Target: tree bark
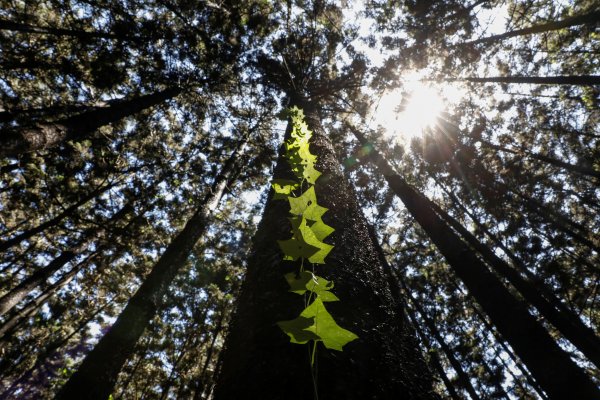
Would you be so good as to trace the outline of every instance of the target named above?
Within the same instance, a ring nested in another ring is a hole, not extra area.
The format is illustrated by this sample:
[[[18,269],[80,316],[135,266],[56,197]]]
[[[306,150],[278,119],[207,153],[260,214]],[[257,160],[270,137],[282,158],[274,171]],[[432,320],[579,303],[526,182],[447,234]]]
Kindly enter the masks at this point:
[[[119,373],[123,365],[134,350],[135,345],[149,323],[156,314],[173,279],[185,263],[198,240],[202,237],[210,221],[214,209],[218,206],[227,186],[233,182],[237,175],[240,155],[245,145],[244,140],[225,164],[195,213],[188,221],[182,231],[174,238],[137,291],[132,297],[111,328],[86,357],[78,369],[70,378],[57,395],[56,399],[71,399],[106,400],[113,390]]]
[[[89,262],[92,255],[84,260],[62,276],[42,293],[20,310],[14,312],[5,319],[0,326],[0,343],[6,340],[16,327],[20,326],[23,322],[33,315],[46,300],[51,297],[63,287],[73,280],[76,274]]]
[[[447,358],[450,364],[457,374],[458,379],[462,386],[473,400],[478,400],[481,398],[473,387],[468,374],[464,370],[459,360],[455,356],[453,351],[446,342],[435,325],[435,324],[429,317],[420,305],[409,292],[408,288],[403,280],[399,278],[407,297],[410,301],[410,302],[420,314],[428,329],[440,346]]]
[[[585,175],[595,178],[600,178],[600,172],[583,166],[571,164],[542,154],[537,154],[524,149],[517,150],[511,149],[482,140],[479,140],[484,146],[495,150],[505,152],[522,157],[523,154],[534,159],[547,163],[574,173]]]
[[[90,243],[105,232],[105,226],[99,226],[87,230],[81,239],[79,244],[69,250],[64,251],[56,258],[44,267],[37,270],[30,276],[15,287],[0,297],[0,316],[8,312],[34,290],[47,281],[52,275],[74,259],[89,246]],[[132,209],[130,205],[127,205],[113,215],[107,223],[113,222],[125,216]]]
[[[48,123],[40,123],[35,125],[22,127],[8,127],[0,130],[0,156],[6,156],[15,157],[23,153],[49,148],[68,140],[82,140],[90,135],[102,126],[108,125],[152,107],[176,96],[183,91],[178,87],[171,87],[161,91],[126,100],[114,102],[108,107],[99,107],[59,121]]]
[[[534,84],[557,85],[593,86],[596,85],[600,85],[600,76],[596,75],[590,75],[568,76],[562,75],[558,76],[539,77],[535,76],[507,76],[485,77],[470,77],[451,79],[445,79],[450,82],[457,81],[479,83],[493,83],[516,84]]]
[[[532,282],[523,278],[519,273],[494,253],[492,249],[482,243],[456,220],[432,201],[430,204],[434,211],[454,229],[458,232],[465,241],[471,245],[498,274],[508,280],[530,304],[534,307],[591,361],[600,368],[600,340],[595,334],[593,330],[583,324],[580,319],[572,315],[565,315],[564,310],[558,309],[539,292]]]
[[[432,399],[431,378],[417,346],[408,345],[407,337],[411,337],[390,291],[389,284],[356,199],[356,195],[345,180],[331,143],[322,130],[318,114],[301,100],[294,103],[303,109],[309,129],[313,130],[313,138],[310,145],[311,151],[318,159],[316,168],[323,173],[315,185],[319,204],[329,209],[322,219],[337,230],[324,241],[335,246],[326,259],[327,265],[317,266],[319,275],[335,282],[334,292],[342,301],[329,303],[327,307],[339,325],[357,334],[359,338],[345,346],[342,352],[329,351],[319,346],[315,362],[317,366],[317,389],[320,399],[338,399],[395,398],[400,395],[405,399]],[[229,400],[245,398],[278,399],[311,399],[314,395],[310,361],[306,346],[292,344],[275,322],[295,318],[302,309],[302,298],[290,292],[283,275],[296,269],[290,262],[284,261],[276,241],[289,238],[290,232],[287,220],[289,207],[288,202],[273,199],[271,191],[264,213],[253,242],[253,250],[222,355],[222,363],[214,393],[215,400]],[[281,153],[273,178],[289,178],[289,168]],[[288,124],[287,136],[291,128]]]
[[[525,28],[519,29],[466,42],[460,43],[450,47],[459,47],[469,45],[473,45],[498,42],[508,38],[534,34],[548,32],[579,25],[597,25],[600,20],[600,11],[596,10],[585,14],[568,17],[559,21],[554,21]]]
[[[591,400],[600,398],[600,391],[595,384],[573,361],[565,351],[561,349],[540,323],[530,314],[525,304],[514,297],[499,280],[475,254],[450,228],[435,212],[431,205],[431,201],[417,191],[399,176],[379,153],[372,151],[371,156],[393,191],[397,194],[413,217],[424,230],[455,272],[491,319],[500,332],[509,342],[550,397],[554,399],[574,398]],[[365,137],[357,129],[351,129],[363,146],[368,143]]]
[[[0,242],[0,252],[3,252],[7,250],[11,247],[15,246],[28,239],[42,232],[51,227],[59,224],[62,220],[71,215],[80,207],[101,194],[115,186],[116,184],[112,183],[95,189],[75,203],[65,209],[56,216],[45,222],[33,228],[27,230],[9,239]]]
[[[118,39],[123,40],[128,38],[126,36],[103,32],[86,31],[61,28],[45,27],[36,26],[28,24],[16,22],[4,19],[0,19],[0,30],[4,30],[37,34],[46,34],[58,36],[67,36],[74,37],[81,40],[87,40],[99,38],[106,39]]]

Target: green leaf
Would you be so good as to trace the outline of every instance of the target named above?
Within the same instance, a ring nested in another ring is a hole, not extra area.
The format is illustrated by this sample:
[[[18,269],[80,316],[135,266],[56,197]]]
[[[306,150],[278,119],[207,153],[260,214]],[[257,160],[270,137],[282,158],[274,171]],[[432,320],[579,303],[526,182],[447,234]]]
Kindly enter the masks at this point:
[[[277,324],[290,338],[291,343],[301,344],[305,344],[310,340],[315,340],[319,338],[312,331],[305,330],[314,324],[314,317],[307,318],[302,316],[300,316],[293,320],[276,322]]]
[[[300,257],[307,258],[316,253],[320,250],[319,248],[311,245],[307,243],[301,238],[295,237],[291,237],[293,238],[283,241],[278,241],[279,246],[284,254],[284,260],[295,261]]]
[[[333,288],[333,283],[308,271],[303,271],[297,276],[294,272],[284,275],[290,287],[290,292],[302,295],[308,291],[315,293],[324,302],[340,301],[330,290]]]
[[[319,221],[323,215],[328,209],[318,205],[315,191],[313,185],[298,197],[287,197],[290,204],[290,213],[296,215],[301,215],[305,218],[312,221]]]
[[[293,320],[278,322],[278,324],[284,332],[290,336],[292,343],[305,343],[309,340],[313,340],[322,341],[326,348],[339,351],[343,351],[343,346],[359,337],[346,329],[340,327],[326,309],[323,302],[320,298],[316,298],[313,303],[303,310],[299,317]],[[304,334],[304,332],[312,333],[316,338]]]
[[[300,257],[307,258],[310,263],[317,264],[325,264],[324,260],[333,247],[319,240],[308,224],[307,218],[301,217],[291,217],[292,230],[293,234],[292,238],[286,241],[278,241],[282,250],[286,255],[283,260],[290,260],[294,261]]]
[[[283,199],[287,199],[290,194],[299,187],[299,183],[297,181],[285,179],[276,179],[271,183],[275,193],[273,199],[276,200]]]
[[[358,336],[351,332],[340,327],[326,309],[321,299],[320,298],[316,298],[311,305],[302,312],[300,316],[307,318],[314,317],[314,324],[304,329],[307,331],[312,332],[322,340],[326,348],[339,351],[342,351],[343,346],[352,341],[358,338]]]
[[[311,229],[315,235],[317,239],[321,241],[323,240],[333,232],[336,230],[330,226],[326,224],[320,219],[313,223],[310,227]]]

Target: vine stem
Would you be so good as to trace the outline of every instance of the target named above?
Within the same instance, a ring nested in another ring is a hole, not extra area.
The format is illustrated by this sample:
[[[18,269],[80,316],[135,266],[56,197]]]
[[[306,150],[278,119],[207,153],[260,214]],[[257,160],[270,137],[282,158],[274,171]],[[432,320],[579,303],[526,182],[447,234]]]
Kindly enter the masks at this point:
[[[319,396],[318,395],[317,378],[316,376],[317,372],[315,364],[315,359],[317,348],[317,341],[313,340],[312,352],[310,348],[308,349],[309,353],[310,362],[311,376],[313,385],[314,395],[314,400],[318,400]]]

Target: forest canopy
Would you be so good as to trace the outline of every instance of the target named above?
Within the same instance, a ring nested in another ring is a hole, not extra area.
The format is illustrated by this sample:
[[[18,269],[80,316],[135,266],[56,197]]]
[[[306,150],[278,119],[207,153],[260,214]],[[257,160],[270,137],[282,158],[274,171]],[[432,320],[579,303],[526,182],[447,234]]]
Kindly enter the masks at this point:
[[[600,6],[594,0],[447,0],[281,1],[259,0],[0,0],[0,399],[391,399],[600,399]]]

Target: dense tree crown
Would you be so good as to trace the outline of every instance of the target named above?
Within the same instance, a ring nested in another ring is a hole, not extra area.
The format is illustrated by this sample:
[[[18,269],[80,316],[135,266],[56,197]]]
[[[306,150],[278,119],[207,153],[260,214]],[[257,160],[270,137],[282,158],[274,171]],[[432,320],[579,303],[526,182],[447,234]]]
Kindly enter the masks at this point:
[[[0,0],[0,399],[8,399],[418,399],[600,399],[600,8],[596,1],[506,0],[372,0],[361,2],[322,0],[127,0]]]

